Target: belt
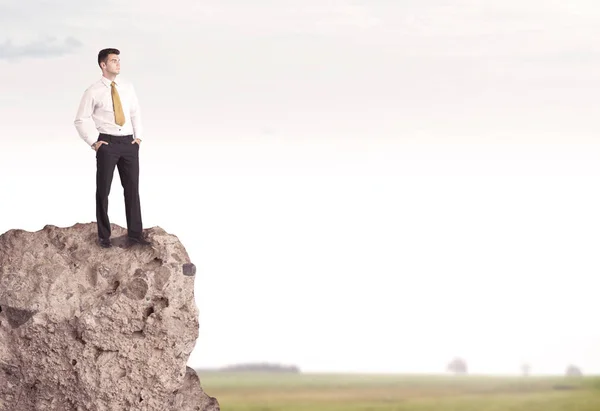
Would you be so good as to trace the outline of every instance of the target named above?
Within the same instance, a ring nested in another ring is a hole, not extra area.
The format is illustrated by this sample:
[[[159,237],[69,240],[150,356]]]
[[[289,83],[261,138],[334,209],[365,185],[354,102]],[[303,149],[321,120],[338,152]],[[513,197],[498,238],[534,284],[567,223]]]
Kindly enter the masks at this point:
[[[99,133],[99,138],[97,139],[110,142],[117,141],[123,141],[132,140],[133,138],[133,134],[125,135],[114,135],[103,133]]]

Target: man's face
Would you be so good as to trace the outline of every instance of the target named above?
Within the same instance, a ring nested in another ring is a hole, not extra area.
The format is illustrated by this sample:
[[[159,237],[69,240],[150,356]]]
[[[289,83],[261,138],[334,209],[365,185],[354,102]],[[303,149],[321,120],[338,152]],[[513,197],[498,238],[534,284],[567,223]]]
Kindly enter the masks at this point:
[[[114,74],[114,75],[119,74],[120,70],[120,59],[118,55],[114,54],[109,54],[107,59],[106,62],[106,67],[105,69],[107,73]]]

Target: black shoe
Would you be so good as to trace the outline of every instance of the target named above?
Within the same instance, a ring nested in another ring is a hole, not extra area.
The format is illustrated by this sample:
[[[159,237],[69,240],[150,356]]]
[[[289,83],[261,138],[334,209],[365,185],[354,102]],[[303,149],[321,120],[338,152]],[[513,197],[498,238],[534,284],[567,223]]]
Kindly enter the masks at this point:
[[[110,248],[112,245],[110,239],[99,238],[98,241],[99,245],[104,248]]]
[[[151,243],[141,236],[137,236],[139,237],[128,237],[128,240],[131,245],[137,244],[142,245],[150,245]]]

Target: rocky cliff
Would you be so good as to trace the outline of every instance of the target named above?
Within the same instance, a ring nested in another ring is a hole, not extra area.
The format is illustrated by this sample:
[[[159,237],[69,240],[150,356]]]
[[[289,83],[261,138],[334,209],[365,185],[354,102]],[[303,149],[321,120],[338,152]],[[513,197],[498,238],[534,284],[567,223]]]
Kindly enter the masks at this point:
[[[194,299],[195,268],[178,238],[157,227],[144,230],[152,246],[128,245],[126,241],[126,229],[113,224],[113,248],[105,249],[97,246],[97,228],[95,222],[63,228],[49,225],[36,232],[14,229],[0,235],[0,410],[13,411],[53,410],[68,411],[218,411],[218,401],[204,393],[196,373],[185,365],[198,337],[198,311]]]

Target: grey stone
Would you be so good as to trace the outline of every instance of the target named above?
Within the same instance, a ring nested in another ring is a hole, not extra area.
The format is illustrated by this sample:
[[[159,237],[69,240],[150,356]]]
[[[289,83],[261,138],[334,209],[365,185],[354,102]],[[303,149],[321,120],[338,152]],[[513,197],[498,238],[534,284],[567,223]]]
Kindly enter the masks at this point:
[[[183,264],[183,274],[186,276],[194,276],[196,273],[196,267],[194,264],[190,263],[185,263],[187,264]]]
[[[27,322],[36,312],[24,309],[13,308],[9,306],[5,306],[1,307],[8,321],[9,325],[13,328],[17,328],[21,326]]]

